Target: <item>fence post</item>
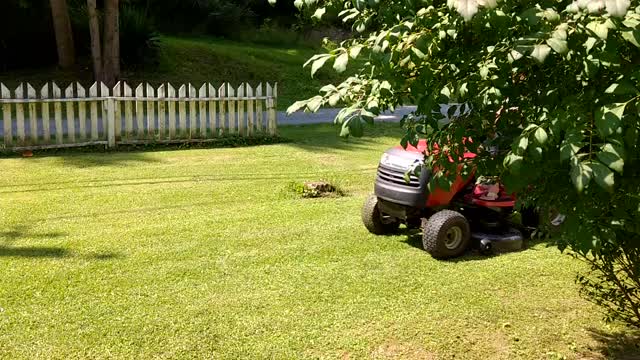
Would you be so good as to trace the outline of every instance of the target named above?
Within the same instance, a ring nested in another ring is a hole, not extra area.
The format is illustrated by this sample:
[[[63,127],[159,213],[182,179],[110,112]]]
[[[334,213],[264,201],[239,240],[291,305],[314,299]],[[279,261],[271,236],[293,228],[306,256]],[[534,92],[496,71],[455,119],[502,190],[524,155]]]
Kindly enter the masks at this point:
[[[268,82],[266,86],[267,98],[267,124],[268,132],[271,136],[276,134],[276,108],[274,90]]]
[[[116,144],[115,123],[115,100],[112,96],[107,99],[107,114],[106,125],[108,145],[109,148],[115,148]]]

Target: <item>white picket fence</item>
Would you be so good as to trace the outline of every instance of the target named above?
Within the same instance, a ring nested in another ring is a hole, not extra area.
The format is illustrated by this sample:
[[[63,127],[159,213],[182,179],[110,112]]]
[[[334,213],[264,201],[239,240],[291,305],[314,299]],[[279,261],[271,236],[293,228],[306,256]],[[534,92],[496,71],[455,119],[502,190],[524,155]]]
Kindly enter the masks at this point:
[[[261,134],[275,135],[277,126],[276,112],[277,84],[272,86],[267,82],[264,96],[262,84],[253,88],[248,84],[242,84],[236,88],[224,83],[216,89],[210,84],[203,84],[198,90],[190,84],[180,86],[177,90],[170,84],[164,84],[156,88],[148,84],[140,84],[134,89],[124,82],[117,84],[111,89],[102,83],[95,83],[87,90],[78,83],[71,84],[63,91],[53,82],[44,85],[39,92],[30,84],[20,84],[13,92],[0,82],[0,119],[4,150],[20,150],[71,147],[101,144],[114,147],[120,144],[206,142],[228,135],[255,136]]]

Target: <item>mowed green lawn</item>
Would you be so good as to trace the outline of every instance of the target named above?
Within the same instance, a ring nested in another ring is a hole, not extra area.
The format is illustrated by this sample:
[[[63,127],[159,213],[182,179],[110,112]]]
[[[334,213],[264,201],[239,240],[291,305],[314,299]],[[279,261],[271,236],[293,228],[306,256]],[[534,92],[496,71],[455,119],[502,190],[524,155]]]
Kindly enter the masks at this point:
[[[282,128],[281,133],[293,143],[254,147],[129,153],[74,154],[0,159],[0,358],[217,358],[279,359],[318,358],[513,359],[602,358],[631,343],[618,326],[605,326],[597,309],[579,298],[573,278],[582,264],[541,243],[526,251],[488,258],[471,255],[456,261],[436,261],[419,248],[419,238],[403,235],[380,237],[369,235],[360,223],[360,205],[374,183],[375,167],[382,151],[397,142],[400,130],[394,125],[379,125],[363,139],[344,142],[329,125]],[[298,199],[286,189],[291,181],[330,179],[348,192],[344,198]]]

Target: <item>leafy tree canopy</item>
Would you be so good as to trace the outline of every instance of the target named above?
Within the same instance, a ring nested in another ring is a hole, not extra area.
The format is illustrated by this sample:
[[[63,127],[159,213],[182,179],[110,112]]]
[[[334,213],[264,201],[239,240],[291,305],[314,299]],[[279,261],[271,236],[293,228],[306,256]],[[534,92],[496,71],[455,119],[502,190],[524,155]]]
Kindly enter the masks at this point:
[[[640,92],[640,4],[638,0],[586,0],[568,1],[546,0],[351,0],[296,0],[296,6],[314,9],[316,18],[336,11],[345,23],[351,24],[356,36],[331,52],[314,56],[307,63],[312,75],[322,66],[332,66],[338,73],[354,63],[362,69],[342,83],[324,86],[317,97],[294,103],[288,111],[315,111],[322,106],[344,105],[335,122],[342,126],[342,135],[361,136],[366,125],[382,111],[406,104],[417,104],[417,111],[403,120],[405,134],[401,144],[415,143],[421,138],[429,139],[430,146],[440,143],[441,150],[455,157],[467,149],[478,154],[476,164],[479,175],[500,175],[505,185],[517,192],[521,202],[557,208],[567,216],[564,235],[558,244],[563,249],[568,246],[576,253],[594,259],[607,259],[615,288],[626,290],[602,301],[613,309],[611,315],[640,326],[640,166],[638,159]],[[441,170],[432,185],[447,186],[455,165],[430,150],[429,162]],[[470,107],[472,111],[447,123],[438,116],[440,103],[456,103]],[[630,309],[614,304],[618,301],[634,304]]]

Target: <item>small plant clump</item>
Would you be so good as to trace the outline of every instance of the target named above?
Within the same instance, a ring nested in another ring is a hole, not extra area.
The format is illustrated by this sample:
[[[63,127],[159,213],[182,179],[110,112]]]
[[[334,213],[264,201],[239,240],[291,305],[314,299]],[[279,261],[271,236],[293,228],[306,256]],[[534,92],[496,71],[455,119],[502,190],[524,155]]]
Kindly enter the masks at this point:
[[[344,192],[334,185],[328,182],[324,181],[306,181],[304,182],[291,182],[289,185],[289,189],[294,193],[303,198],[335,197],[340,196],[344,196]]]

